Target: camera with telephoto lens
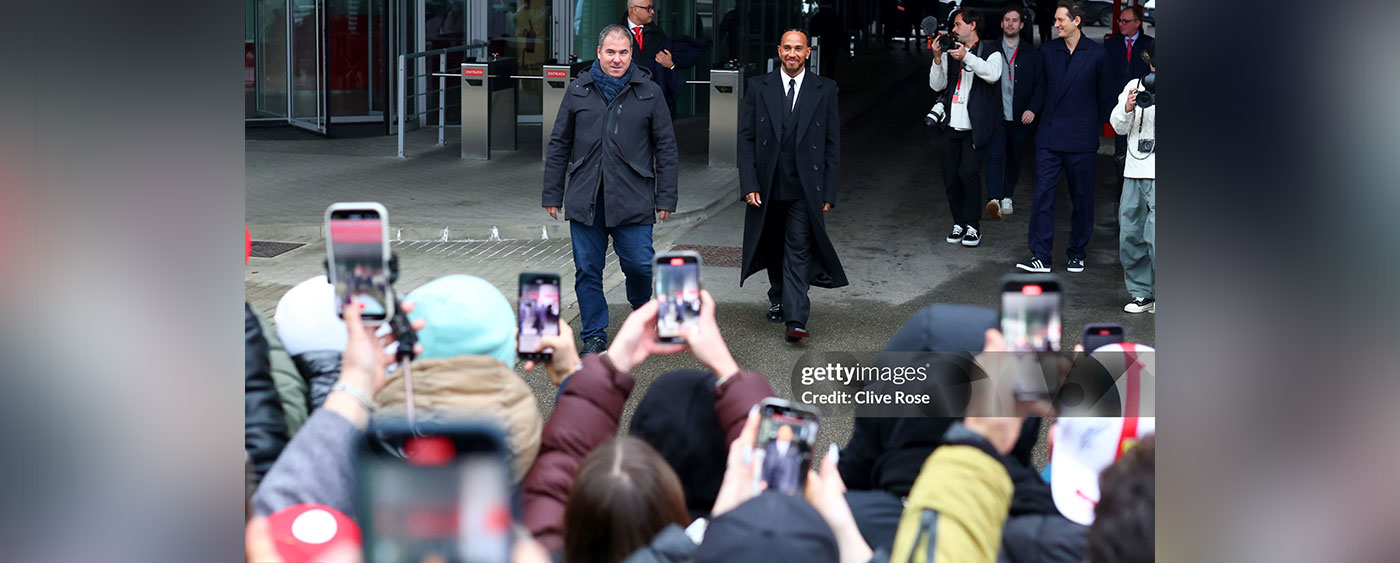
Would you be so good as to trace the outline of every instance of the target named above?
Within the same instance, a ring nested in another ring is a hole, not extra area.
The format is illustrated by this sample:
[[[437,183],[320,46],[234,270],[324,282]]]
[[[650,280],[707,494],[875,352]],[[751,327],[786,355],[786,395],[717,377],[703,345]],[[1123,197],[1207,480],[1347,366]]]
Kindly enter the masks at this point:
[[[943,102],[939,101],[929,111],[924,118],[924,123],[926,126],[940,129],[946,126],[946,113]]]
[[[1137,98],[1137,105],[1144,109],[1152,107],[1155,103],[1155,72],[1148,74],[1141,79],[1141,83]]]

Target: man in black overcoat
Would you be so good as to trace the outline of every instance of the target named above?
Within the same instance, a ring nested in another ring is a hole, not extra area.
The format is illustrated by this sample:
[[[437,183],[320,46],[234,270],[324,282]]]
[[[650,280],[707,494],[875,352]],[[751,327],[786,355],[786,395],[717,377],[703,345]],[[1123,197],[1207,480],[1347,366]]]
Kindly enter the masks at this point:
[[[810,51],[809,37],[804,30],[790,30],[784,33],[777,51],[783,67],[748,81],[740,122],[738,156],[741,195],[749,206],[746,210],[741,280],[766,268],[770,283],[768,321],[785,323],[785,339],[794,343],[810,336],[806,326],[810,313],[809,286],[837,288],[849,283],[825,229],[824,213],[832,209],[839,188],[840,124],[836,82],[805,71]]]

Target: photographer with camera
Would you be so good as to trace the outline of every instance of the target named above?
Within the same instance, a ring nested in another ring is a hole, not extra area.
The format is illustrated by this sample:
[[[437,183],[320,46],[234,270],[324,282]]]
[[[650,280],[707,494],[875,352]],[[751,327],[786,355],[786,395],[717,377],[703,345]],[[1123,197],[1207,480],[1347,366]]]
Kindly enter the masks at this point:
[[[1124,181],[1119,210],[1120,240],[1119,253],[1124,272],[1125,284],[1133,300],[1124,306],[1124,311],[1131,313],[1155,312],[1154,274],[1155,270],[1155,109],[1155,43],[1150,43],[1143,52],[1143,58],[1151,72],[1142,78],[1129,81],[1118,98],[1118,103],[1110,115],[1110,122],[1116,133],[1127,137],[1127,151],[1124,172]]]
[[[943,176],[954,224],[945,242],[974,247],[980,243],[981,175],[995,128],[1000,125],[1002,110],[999,87],[1003,66],[1003,55],[997,45],[980,42],[979,33],[984,24],[981,14],[975,10],[959,10],[952,15],[954,37],[940,35],[932,41],[933,61],[929,75],[929,86],[941,95],[933,112],[948,128],[942,153]],[[953,87],[949,88],[949,65],[959,65]]]

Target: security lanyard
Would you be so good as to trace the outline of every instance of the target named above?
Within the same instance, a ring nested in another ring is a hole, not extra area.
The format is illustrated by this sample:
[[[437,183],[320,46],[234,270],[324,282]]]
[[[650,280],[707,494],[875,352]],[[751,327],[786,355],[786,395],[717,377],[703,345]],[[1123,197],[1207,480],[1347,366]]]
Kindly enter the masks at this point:
[[[1008,62],[1008,74],[1013,84],[1014,84],[1014,62],[1017,55],[1019,51],[1019,44],[1013,48],[1013,53],[1012,53]]]

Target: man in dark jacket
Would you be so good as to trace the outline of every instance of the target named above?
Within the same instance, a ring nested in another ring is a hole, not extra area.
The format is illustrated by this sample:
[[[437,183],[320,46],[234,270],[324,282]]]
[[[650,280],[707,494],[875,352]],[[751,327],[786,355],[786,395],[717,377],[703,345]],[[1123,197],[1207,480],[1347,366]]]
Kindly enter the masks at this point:
[[[767,269],[770,283],[768,321],[786,323],[786,339],[793,343],[809,336],[806,325],[810,313],[809,286],[834,288],[847,285],[846,276],[825,229],[824,213],[832,208],[839,188],[840,124],[836,82],[804,71],[810,52],[808,34],[800,29],[784,32],[778,52],[783,68],[750,80],[744,98],[739,128],[738,163],[741,195],[747,203],[740,282],[758,271]]]
[[[1153,37],[1141,31],[1142,21],[1140,10],[1136,7],[1129,6],[1123,8],[1116,22],[1118,34],[1105,40],[1105,64],[1108,66],[1112,89],[1121,90],[1130,80],[1142,78],[1151,71],[1148,65],[1141,56],[1156,41]],[[1127,152],[1127,135],[1115,135],[1115,154],[1117,181],[1116,185],[1122,186]]]
[[[1025,15],[1019,6],[1012,5],[1004,9],[1001,22],[1003,38],[999,43],[1005,61],[1000,86],[1002,113],[988,151],[987,168],[987,195],[990,199],[985,208],[988,217],[995,218],[1014,212],[1012,196],[1020,175],[1021,159],[1027,148],[1035,113],[1028,109],[1034,105],[1043,105],[1044,90],[1038,79],[1039,53],[1030,41],[1023,41],[1021,33]]]
[[[677,150],[670,115],[659,87],[632,63],[632,43],[625,28],[614,23],[600,32],[598,58],[591,70],[575,80],[564,97],[547,150],[542,203],[549,215],[557,219],[562,205],[571,224],[571,239],[576,270],[575,287],[582,318],[583,354],[599,353],[607,347],[608,308],[601,284],[609,235],[625,276],[628,300],[634,309],[649,301],[652,292],[653,224],[668,217],[677,207]]]
[[[1094,169],[1101,130],[1100,124],[1106,121],[1115,99],[1116,89],[1111,87],[1103,47],[1084,36],[1080,27],[1086,15],[1082,3],[1064,0],[1056,10],[1055,25],[1061,36],[1042,47],[1040,71],[1045,89],[1044,106],[1028,108],[1040,117],[1041,122],[1036,139],[1036,160],[1037,176],[1028,233],[1028,245],[1034,256],[1016,265],[1019,269],[1040,273],[1049,272],[1054,233],[1054,205],[1056,186],[1062,173],[1067,177],[1073,210],[1071,216],[1072,227],[1067,253],[1068,272],[1082,272],[1093,225]]]
[[[288,435],[280,398],[270,372],[268,345],[258,321],[250,305],[245,302],[245,452],[252,458],[255,482],[259,483],[288,442]]]

